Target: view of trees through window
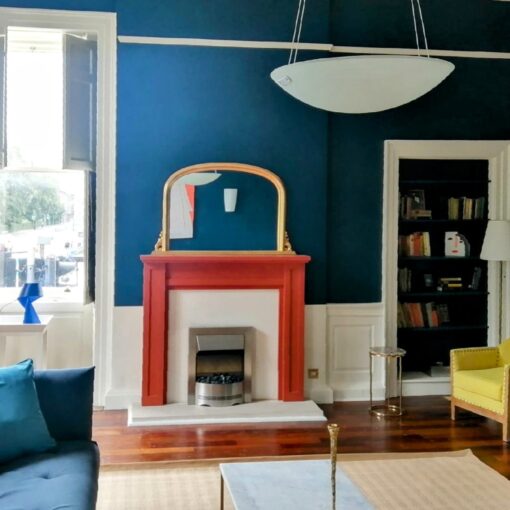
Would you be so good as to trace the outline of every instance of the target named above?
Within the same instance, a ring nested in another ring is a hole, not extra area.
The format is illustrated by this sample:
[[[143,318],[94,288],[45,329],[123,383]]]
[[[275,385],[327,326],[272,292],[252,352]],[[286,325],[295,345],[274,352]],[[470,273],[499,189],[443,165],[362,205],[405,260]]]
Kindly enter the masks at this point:
[[[43,295],[76,302],[83,301],[86,264],[86,171],[65,165],[65,139],[75,137],[74,133],[66,133],[70,114],[67,102],[73,94],[66,94],[65,85],[69,80],[65,73],[75,72],[76,65],[68,60],[66,35],[63,31],[20,28],[8,28],[5,80],[5,115],[6,165],[0,171],[0,301],[5,302],[16,299],[20,288],[27,280],[29,266],[34,266],[34,279],[43,285]],[[87,39],[86,35],[72,36],[79,41]],[[84,104],[92,103],[86,96]]]

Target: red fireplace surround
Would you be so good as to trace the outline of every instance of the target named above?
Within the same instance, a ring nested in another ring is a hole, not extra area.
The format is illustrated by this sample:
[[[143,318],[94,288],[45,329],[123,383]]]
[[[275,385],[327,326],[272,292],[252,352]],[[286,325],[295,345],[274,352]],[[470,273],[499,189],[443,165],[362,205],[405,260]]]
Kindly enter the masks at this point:
[[[304,286],[305,264],[310,260],[309,256],[290,254],[225,254],[168,252],[163,254],[141,256],[144,266],[143,304],[144,310],[142,405],[146,406],[166,404],[168,331],[169,290],[178,289],[279,289],[278,386],[278,399],[285,401],[302,401],[304,397]]]

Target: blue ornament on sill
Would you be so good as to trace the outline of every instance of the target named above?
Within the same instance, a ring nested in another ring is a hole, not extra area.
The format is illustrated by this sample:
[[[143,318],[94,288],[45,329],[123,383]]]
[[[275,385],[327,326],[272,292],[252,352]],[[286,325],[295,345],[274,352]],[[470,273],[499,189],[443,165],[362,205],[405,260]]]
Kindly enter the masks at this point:
[[[32,303],[43,295],[41,287],[38,282],[32,282],[30,283],[25,283],[22,288],[19,296],[18,300],[25,310],[23,322],[25,324],[39,324],[40,320],[34,308]]]

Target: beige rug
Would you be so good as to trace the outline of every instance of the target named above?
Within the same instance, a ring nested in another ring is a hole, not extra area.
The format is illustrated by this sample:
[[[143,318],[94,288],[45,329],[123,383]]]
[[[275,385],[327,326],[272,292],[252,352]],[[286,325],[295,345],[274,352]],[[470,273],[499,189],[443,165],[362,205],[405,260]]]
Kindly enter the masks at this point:
[[[477,459],[469,449],[457,452],[410,454],[356,454],[339,456],[339,462],[342,468],[357,485],[377,510],[501,510],[510,509],[510,481]],[[97,510],[199,510],[219,509],[220,499],[220,478],[217,461],[174,462],[148,463],[101,467]],[[233,506],[227,496],[225,510],[232,510]],[[325,456],[299,457],[309,459],[325,458]],[[265,458],[255,460],[278,460]],[[288,456],[279,460],[290,460]]]

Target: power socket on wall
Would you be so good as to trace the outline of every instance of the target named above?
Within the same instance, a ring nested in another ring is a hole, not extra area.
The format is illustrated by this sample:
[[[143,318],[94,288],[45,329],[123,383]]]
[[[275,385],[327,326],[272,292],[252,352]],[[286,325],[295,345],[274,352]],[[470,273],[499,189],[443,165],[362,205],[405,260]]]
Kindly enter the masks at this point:
[[[308,371],[308,378],[311,379],[317,379],[319,376],[319,369],[315,368],[309,368]]]

